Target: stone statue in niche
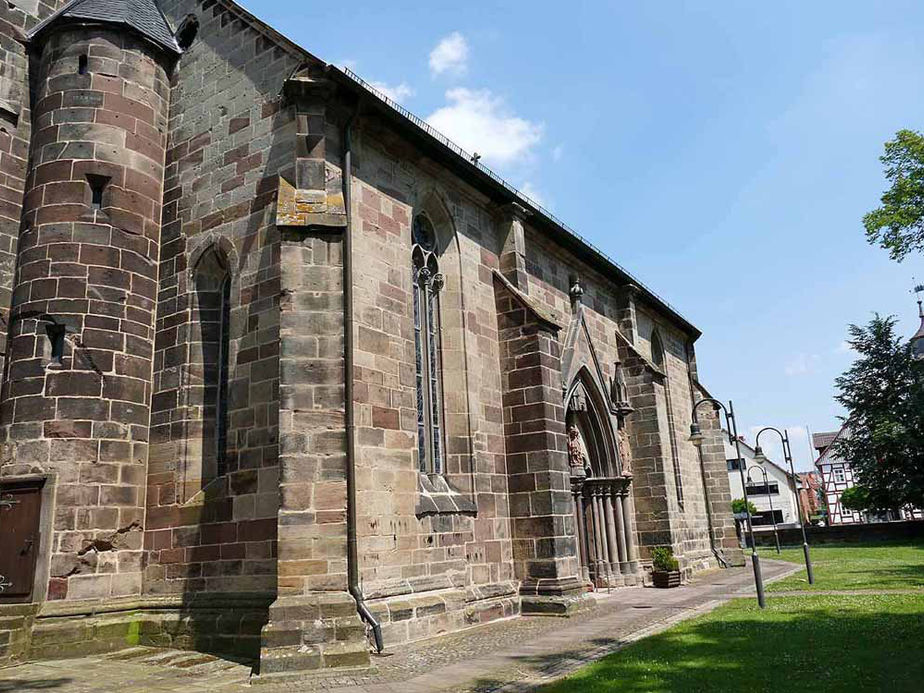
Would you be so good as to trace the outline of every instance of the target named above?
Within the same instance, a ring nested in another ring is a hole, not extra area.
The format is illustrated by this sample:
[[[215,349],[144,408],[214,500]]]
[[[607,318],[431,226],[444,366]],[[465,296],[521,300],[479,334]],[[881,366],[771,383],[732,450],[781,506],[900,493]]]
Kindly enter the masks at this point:
[[[617,444],[622,467],[622,474],[625,476],[632,476],[631,463],[631,451],[628,432],[624,424],[619,427],[617,435],[618,440]]]
[[[573,424],[568,429],[568,450],[569,464],[572,476],[586,476],[590,467],[589,461],[583,439],[577,426]]]
[[[576,425],[571,425],[568,430],[568,448],[569,464],[573,471],[578,468],[582,470],[584,469],[582,446],[579,440],[580,435]]]

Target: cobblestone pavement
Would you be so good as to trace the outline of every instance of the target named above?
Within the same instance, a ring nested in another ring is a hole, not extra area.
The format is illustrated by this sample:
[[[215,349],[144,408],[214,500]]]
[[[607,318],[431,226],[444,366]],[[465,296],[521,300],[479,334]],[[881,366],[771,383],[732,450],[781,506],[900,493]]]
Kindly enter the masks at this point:
[[[169,691],[174,693],[204,691],[240,691],[250,688],[255,693],[320,690],[330,693],[363,691],[389,693],[528,691],[648,635],[656,633],[679,621],[708,611],[729,598],[753,591],[750,567],[704,572],[688,585],[678,589],[624,588],[600,595],[596,607],[569,619],[534,617],[503,621],[400,648],[395,654],[373,657],[374,670],[302,676],[276,680],[251,680],[251,667],[199,653],[138,647],[107,655],[29,664],[0,670],[0,693],[50,691],[63,693]],[[765,580],[777,579],[802,568],[789,563],[762,560]]]

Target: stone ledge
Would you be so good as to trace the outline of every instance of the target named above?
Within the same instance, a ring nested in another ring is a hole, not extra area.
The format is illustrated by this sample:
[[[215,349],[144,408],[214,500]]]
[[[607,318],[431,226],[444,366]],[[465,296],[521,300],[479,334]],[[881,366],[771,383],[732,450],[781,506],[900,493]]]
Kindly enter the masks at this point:
[[[440,514],[477,514],[477,505],[466,495],[456,489],[440,474],[432,474],[418,473],[418,495],[415,513],[418,518],[429,515]]]
[[[271,593],[198,593],[190,594],[137,596],[109,598],[104,601],[96,600],[52,601],[42,603],[38,609],[37,618],[53,617],[88,616],[109,613],[169,609],[225,609],[229,607],[246,608],[267,608],[276,599],[276,595]],[[0,605],[1,610],[6,605]]]
[[[517,583],[509,581],[499,583],[432,591],[414,594],[398,594],[366,602],[382,625],[386,648],[459,632],[493,621],[520,615],[520,598],[517,592]]]

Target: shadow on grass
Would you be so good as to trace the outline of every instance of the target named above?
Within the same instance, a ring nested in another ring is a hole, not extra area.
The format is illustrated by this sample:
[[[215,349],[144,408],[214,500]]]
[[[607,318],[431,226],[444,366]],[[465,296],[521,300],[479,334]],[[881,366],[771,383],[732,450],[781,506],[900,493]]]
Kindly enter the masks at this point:
[[[636,643],[578,672],[572,677],[542,690],[548,693],[581,693],[597,691],[643,692],[654,691],[822,691],[920,691],[924,673],[924,599],[915,595],[794,599],[784,603],[780,600],[764,613],[751,606],[733,605]],[[580,650],[514,658],[520,669],[535,675],[552,675],[569,660],[579,661]],[[476,681],[473,688],[484,691],[495,689],[504,682],[486,678]],[[593,645],[617,646],[618,639],[594,640]]]
[[[71,678],[55,678],[51,679],[38,679],[34,680],[16,679],[12,679],[0,680],[0,693],[12,693],[20,691],[31,691],[48,690],[61,687],[71,682]]]
[[[899,580],[907,581],[909,587],[915,587],[924,586],[924,564],[915,564],[911,565],[902,565],[892,566],[888,568],[881,568],[876,571],[878,575],[892,577]],[[852,573],[861,571],[849,571]]]

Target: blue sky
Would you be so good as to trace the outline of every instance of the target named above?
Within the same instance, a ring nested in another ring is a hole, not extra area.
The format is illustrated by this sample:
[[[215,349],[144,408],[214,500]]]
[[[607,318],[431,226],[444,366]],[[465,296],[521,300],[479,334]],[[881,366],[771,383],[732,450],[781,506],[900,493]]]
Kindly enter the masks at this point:
[[[805,426],[816,432],[837,427],[832,381],[852,360],[844,342],[848,323],[865,323],[874,312],[898,315],[902,332],[912,334],[918,325],[911,276],[924,280],[924,257],[918,255],[898,264],[865,242],[860,218],[876,205],[885,185],[878,160],[883,144],[898,128],[924,128],[921,77],[924,73],[924,6],[919,2],[641,2],[509,2],[435,3],[355,1],[349,4],[246,0],[248,9],[324,60],[348,66],[386,91],[533,196],[674,305],[705,334],[696,344],[701,378],[717,397],[734,399],[741,432],[767,425],[791,428],[797,467],[810,466]]]

